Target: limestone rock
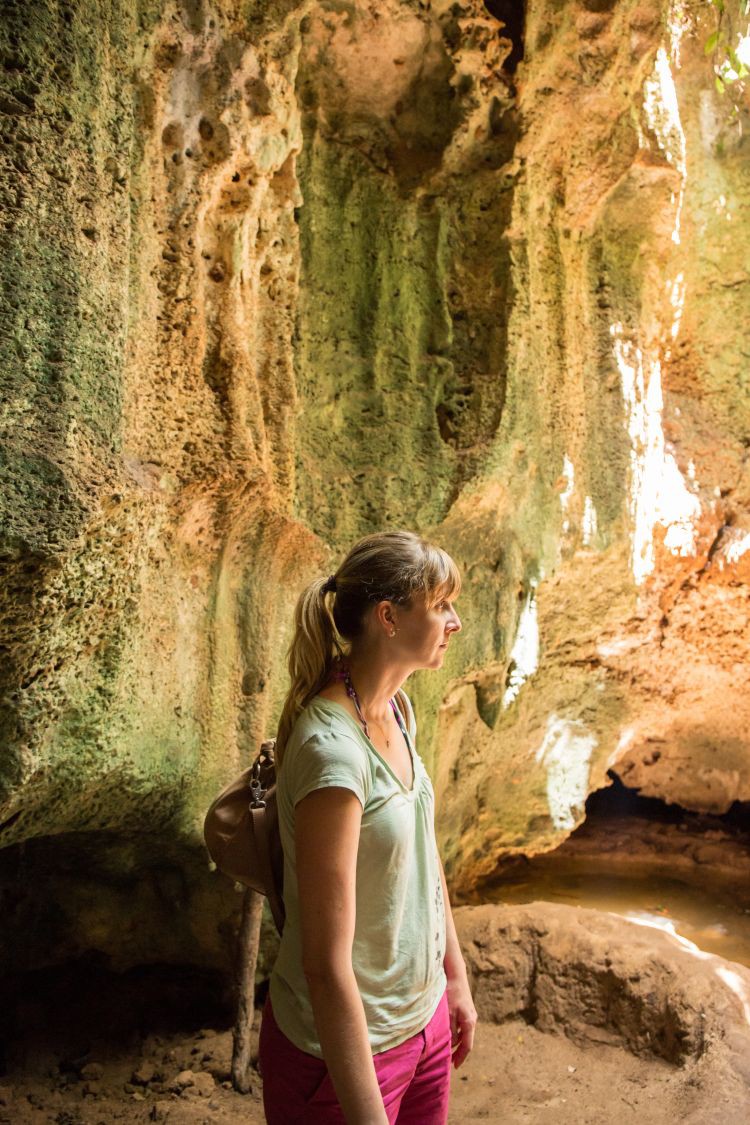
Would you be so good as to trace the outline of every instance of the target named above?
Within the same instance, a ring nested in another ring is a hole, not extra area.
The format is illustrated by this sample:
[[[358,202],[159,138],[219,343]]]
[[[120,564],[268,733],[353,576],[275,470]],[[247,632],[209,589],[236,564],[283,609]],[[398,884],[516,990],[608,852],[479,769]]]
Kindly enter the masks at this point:
[[[208,801],[274,728],[286,686],[284,656],[297,592],[362,534],[381,526],[412,526],[449,547],[464,572],[463,631],[440,672],[412,678],[421,752],[437,781],[439,831],[451,882],[467,889],[493,873],[501,856],[553,849],[582,821],[586,797],[615,770],[628,786],[696,810],[719,812],[750,796],[748,614],[750,567],[750,425],[745,336],[750,232],[744,134],[728,119],[703,50],[714,17],[706,5],[687,3],[678,27],[662,0],[580,5],[534,1],[504,27],[480,0],[235,5],[95,4],[9,5],[0,28],[8,81],[0,132],[2,235],[0,530],[0,734],[0,879],[14,882],[26,858],[50,877],[37,894],[60,906],[58,929],[44,950],[18,941],[34,905],[30,888],[5,939],[16,972],[95,949],[116,964],[199,962],[224,966],[238,905],[230,888],[206,869],[199,832]],[[134,893],[145,927],[128,926]]]

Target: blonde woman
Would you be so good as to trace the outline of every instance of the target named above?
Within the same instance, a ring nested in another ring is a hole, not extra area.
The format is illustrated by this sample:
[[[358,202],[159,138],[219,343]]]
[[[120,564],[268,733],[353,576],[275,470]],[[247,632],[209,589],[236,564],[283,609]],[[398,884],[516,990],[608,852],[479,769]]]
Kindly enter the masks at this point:
[[[316,579],[299,597],[289,658],[291,688],[282,712],[277,739],[279,819],[284,850],[286,923],[261,1027],[260,1058],[266,1117],[270,1125],[346,1122],[350,1125],[442,1125],[447,1119],[450,1065],[459,1066],[472,1048],[476,1017],[435,842],[433,789],[415,746],[416,729],[411,703],[399,688],[415,669],[440,669],[448,645],[462,626],[454,606],[461,578],[450,556],[409,531],[369,535],[356,544],[333,576]]]

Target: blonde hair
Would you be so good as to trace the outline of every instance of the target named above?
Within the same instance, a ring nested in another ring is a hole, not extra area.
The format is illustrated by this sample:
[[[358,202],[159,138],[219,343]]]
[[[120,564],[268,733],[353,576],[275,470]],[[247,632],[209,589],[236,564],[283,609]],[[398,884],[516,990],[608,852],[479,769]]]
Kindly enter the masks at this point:
[[[451,600],[460,593],[461,579],[457,566],[445,551],[409,531],[389,531],[366,536],[355,544],[335,574],[335,590],[331,591],[327,577],[316,578],[301,594],[295,607],[293,636],[288,652],[288,663],[291,685],[283,706],[277,733],[276,758],[280,766],[284,750],[298,715],[330,678],[333,664],[362,632],[366,612],[375,603],[385,600],[408,607],[414,594],[424,593],[428,608],[445,599]]]

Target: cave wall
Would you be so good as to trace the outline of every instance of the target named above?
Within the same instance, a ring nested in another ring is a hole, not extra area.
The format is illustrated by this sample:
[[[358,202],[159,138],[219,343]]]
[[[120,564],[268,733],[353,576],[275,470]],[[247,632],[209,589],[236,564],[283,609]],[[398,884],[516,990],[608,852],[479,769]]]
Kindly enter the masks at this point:
[[[531,5],[519,100],[522,136],[515,155],[526,171],[515,194],[511,226],[514,304],[509,327],[509,377],[506,407],[497,435],[494,510],[480,516],[492,486],[480,477],[464,490],[445,522],[452,531],[477,524],[476,556],[499,521],[526,563],[513,572],[532,641],[517,648],[521,670],[534,668],[508,708],[486,708],[502,691],[510,644],[498,648],[499,663],[453,681],[442,705],[438,738],[444,831],[458,881],[475,882],[493,871],[498,850],[533,850],[552,846],[581,821],[586,793],[606,783],[607,769],[643,793],[699,811],[723,812],[748,796],[747,673],[748,483],[748,403],[741,325],[749,275],[741,263],[747,238],[746,105],[737,121],[716,90],[704,49],[714,18],[698,6],[621,4]],[[524,595],[522,575],[536,587]]]
[[[466,570],[465,632],[441,676],[414,677],[423,749],[438,779],[444,847],[456,882],[471,882],[492,870],[499,850],[552,847],[581,820],[586,793],[606,782],[609,768],[647,794],[715,813],[748,796],[743,638],[747,621],[747,395],[743,380],[742,307],[748,278],[741,261],[747,226],[742,126],[716,91],[703,48],[714,18],[697,5],[532,3],[501,46],[490,10],[433,4],[441,50],[407,6],[313,16],[306,28],[297,87],[303,118],[300,296],[295,364],[306,424],[299,431],[296,510],[307,525],[343,550],[354,535],[378,523],[373,512],[425,529],[452,549]],[[440,101],[447,57],[452,97]],[[428,96],[435,110],[426,116],[417,99]]]
[[[10,8],[4,23],[11,55],[5,69],[18,88],[18,111],[5,117],[9,169],[4,181],[11,198],[5,235],[10,306],[6,376],[11,393],[4,449],[4,743],[4,843],[62,830],[149,826],[176,818],[183,829],[194,826],[203,797],[238,764],[248,737],[268,722],[270,669],[281,664],[276,607],[294,594],[284,574],[302,548],[312,561],[320,550],[291,518],[295,394],[290,345],[298,270],[295,159],[301,138],[293,94],[294,53],[282,32],[283,5],[274,12],[278,38],[266,46],[262,27],[242,9],[92,4],[35,6],[35,19],[26,21],[26,5]],[[35,87],[36,111],[21,99]]]
[[[697,4],[532,0],[506,30],[481,0],[292,3],[49,0],[36,6],[6,3],[1,24],[4,89],[0,106],[3,302],[2,529],[0,844],[81,833],[145,834],[200,849],[200,822],[209,797],[272,729],[284,690],[284,652],[297,591],[316,574],[328,572],[355,537],[382,526],[412,526],[449,548],[464,571],[463,632],[440,673],[413,677],[421,750],[437,781],[441,840],[452,881],[466,887],[491,874],[500,854],[553,847],[581,821],[586,793],[606,783],[608,768],[647,794],[716,812],[750,795],[746,653],[750,426],[742,310],[747,298],[747,143],[717,92],[703,50],[712,15]],[[183,909],[207,909],[197,888]]]

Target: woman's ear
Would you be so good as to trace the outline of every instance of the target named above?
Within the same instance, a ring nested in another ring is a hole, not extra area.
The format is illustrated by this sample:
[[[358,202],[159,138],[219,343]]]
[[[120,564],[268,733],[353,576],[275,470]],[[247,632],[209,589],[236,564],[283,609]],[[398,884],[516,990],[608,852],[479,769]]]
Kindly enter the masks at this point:
[[[379,628],[389,635],[396,629],[396,623],[392,603],[388,601],[382,601],[377,604],[375,608],[375,619]]]

